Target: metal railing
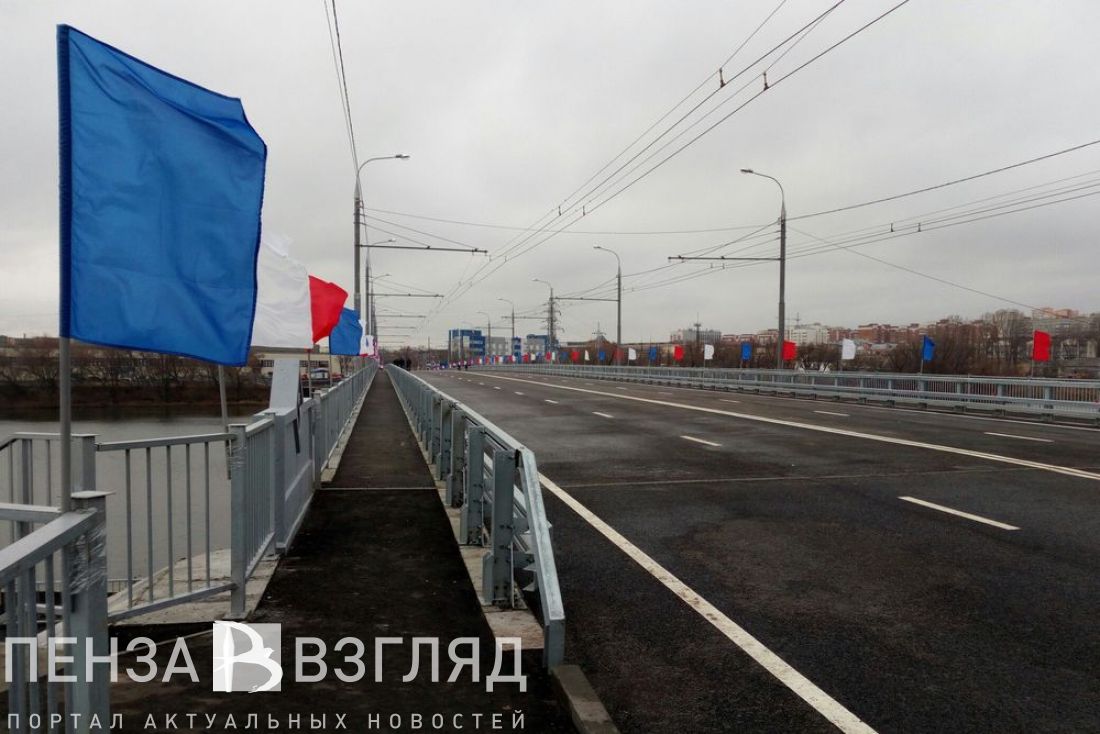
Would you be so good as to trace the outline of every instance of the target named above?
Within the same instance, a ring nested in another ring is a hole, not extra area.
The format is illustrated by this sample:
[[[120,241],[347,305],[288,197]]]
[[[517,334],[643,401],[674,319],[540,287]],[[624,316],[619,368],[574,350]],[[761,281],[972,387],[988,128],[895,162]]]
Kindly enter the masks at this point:
[[[378,368],[374,362],[328,389],[317,391],[296,408],[264,411],[252,417],[252,423],[231,425],[228,432],[101,442],[92,435],[73,436],[73,491],[109,490],[106,536],[111,598],[110,617],[114,621],[232,590],[232,614],[244,613],[243,586],[265,554],[285,551],[299,528],[321,476],[353,412],[365,394]],[[0,441],[0,500],[51,507],[59,501],[59,434],[17,433]],[[18,539],[13,529],[0,524],[0,548]]]
[[[536,461],[533,452],[473,410],[401,368],[390,366],[387,370],[420,441],[430,459],[436,479],[446,482],[446,497],[451,506],[461,508],[460,539],[463,544],[489,546],[490,552],[483,558],[483,594],[487,601],[506,607],[522,604],[521,590],[537,595],[544,639],[544,663],[548,668],[563,662],[565,616]]]
[[[106,494],[94,492],[73,493],[72,510],[64,513],[54,507],[7,503],[0,505],[0,519],[17,538],[0,551],[0,579],[9,659],[5,661],[9,681],[7,723],[11,732],[46,731],[86,731],[94,716],[105,725],[109,720],[110,663],[107,630],[105,524]],[[43,668],[38,650],[41,637],[52,638],[61,656],[45,656],[44,661],[62,660],[60,677]],[[40,598],[38,578],[42,578],[49,592]],[[78,723],[61,712],[81,714]]]
[[[787,395],[955,410],[968,410],[1056,419],[1084,420],[1100,423],[1100,380],[985,377],[855,372],[804,372],[788,370],[771,370],[605,366],[553,365],[488,365],[474,369],[552,375],[698,388]]]

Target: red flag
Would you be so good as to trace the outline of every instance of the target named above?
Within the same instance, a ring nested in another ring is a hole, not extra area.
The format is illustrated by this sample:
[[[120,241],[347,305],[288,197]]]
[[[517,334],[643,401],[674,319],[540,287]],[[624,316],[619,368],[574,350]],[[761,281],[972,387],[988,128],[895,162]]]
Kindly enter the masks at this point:
[[[782,359],[785,361],[797,359],[797,346],[795,342],[786,340],[783,342],[782,353]]]
[[[1033,345],[1032,360],[1038,362],[1043,362],[1050,361],[1051,357],[1051,335],[1046,332],[1035,330],[1033,334]]]
[[[577,350],[573,350],[570,355],[570,358],[573,363],[575,363],[579,360],[580,356],[579,352]]]
[[[340,319],[341,312],[348,295],[346,291],[337,285],[309,275],[312,325],[312,338],[314,343],[329,335]]]
[[[675,361],[682,361],[684,354],[684,347],[681,345],[677,345],[674,347],[673,356]]]

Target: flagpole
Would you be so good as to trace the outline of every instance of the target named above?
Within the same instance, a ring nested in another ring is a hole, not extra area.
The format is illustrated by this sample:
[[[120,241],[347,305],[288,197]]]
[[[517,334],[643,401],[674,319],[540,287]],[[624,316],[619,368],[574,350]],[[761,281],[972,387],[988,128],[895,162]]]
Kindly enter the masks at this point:
[[[71,510],[72,478],[71,453],[72,443],[70,337],[59,337],[59,346],[60,434],[60,467],[61,477],[60,508],[63,513]]]
[[[218,364],[218,376],[220,399],[220,403],[222,423],[224,432],[228,433],[228,419],[227,398],[225,380],[224,365]]]

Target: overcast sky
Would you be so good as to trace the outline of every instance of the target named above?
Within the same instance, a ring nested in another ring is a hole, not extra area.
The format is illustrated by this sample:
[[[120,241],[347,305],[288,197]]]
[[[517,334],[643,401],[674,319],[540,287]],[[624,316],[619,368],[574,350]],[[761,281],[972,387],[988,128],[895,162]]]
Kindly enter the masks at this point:
[[[650,289],[640,288],[709,266],[696,263],[638,276],[674,255],[735,239],[778,217],[779,191],[771,181],[737,173],[746,166],[777,177],[787,189],[791,254],[854,229],[887,236],[892,222],[940,219],[948,206],[965,211],[1052,192],[1051,181],[1079,189],[1066,197],[1099,192],[1100,145],[947,189],[838,214],[793,221],[798,216],[917,189],[1092,141],[1097,134],[1100,6],[1095,0],[915,0],[763,94],[632,187],[575,223],[566,215],[549,226],[570,228],[512,260],[500,256],[517,231],[378,214],[392,222],[488,250],[492,256],[375,250],[372,267],[400,285],[451,295],[459,281],[481,273],[410,338],[440,344],[448,326],[484,325],[486,310],[504,334],[507,297],[521,313],[544,312],[547,288],[531,278],[550,280],[559,295],[584,291],[614,276],[614,257],[591,249],[597,243],[619,251],[625,272],[624,339],[661,338],[697,319],[724,332],[754,331],[776,325],[777,266],[769,261]],[[368,208],[505,227],[527,227],[540,220],[705,79],[705,86],[642,141],[646,143],[717,87],[716,69],[780,1],[464,2],[338,2],[349,93],[360,159],[406,151],[412,160],[371,162],[362,176]],[[0,334],[57,333],[57,169],[55,23],[66,22],[168,71],[242,100],[250,120],[270,147],[263,226],[290,238],[292,253],[315,274],[351,288],[353,170],[322,1],[69,2],[0,0]],[[788,262],[787,316],[831,324],[928,321],[950,314],[973,316],[1017,303],[1098,311],[1097,198],[1087,198],[869,244],[856,251],[990,294],[981,296],[840,249]],[[847,0],[770,69],[771,83],[895,4],[897,0]],[[727,79],[833,4],[821,0],[788,0],[723,70]],[[560,338],[584,339],[600,325],[614,335],[614,303],[563,303]],[[651,165],[762,88],[757,66],[710,98],[688,124],[721,102],[720,110],[651,161]],[[405,341],[387,328],[415,324],[413,319],[384,319],[383,312],[426,313],[433,299],[379,298],[383,343]],[[371,241],[393,236],[446,244],[423,234],[372,222]],[[740,255],[777,255],[776,241],[756,239],[714,252],[721,255],[760,242]],[[543,330],[534,320],[518,322],[517,332]],[[610,234],[725,229],[691,234]],[[1004,200],[978,201],[1040,185]]]

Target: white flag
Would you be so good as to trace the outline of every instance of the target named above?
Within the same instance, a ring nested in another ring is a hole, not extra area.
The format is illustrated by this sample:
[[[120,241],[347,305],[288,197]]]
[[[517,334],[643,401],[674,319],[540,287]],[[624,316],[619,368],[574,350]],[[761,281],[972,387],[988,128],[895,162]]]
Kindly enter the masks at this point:
[[[633,361],[637,360],[637,351],[633,348],[628,348],[628,360]]]
[[[589,354],[588,350],[584,350],[584,361],[587,362],[590,360]]]
[[[714,345],[710,344],[704,344],[704,360],[709,360],[713,359],[715,350]]]
[[[851,360],[855,358],[856,354],[856,345],[854,341],[850,339],[842,339],[841,360]]]
[[[257,297],[251,344],[258,347],[287,348],[306,350],[312,348],[312,320],[308,274],[305,267],[287,254],[288,238],[265,234],[261,238],[257,266]]]

